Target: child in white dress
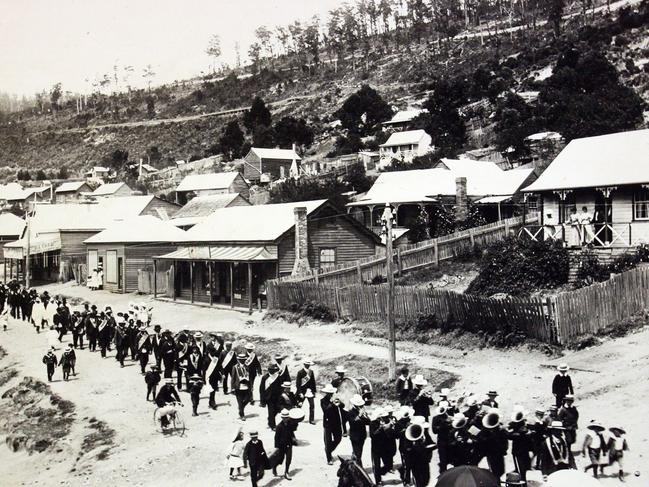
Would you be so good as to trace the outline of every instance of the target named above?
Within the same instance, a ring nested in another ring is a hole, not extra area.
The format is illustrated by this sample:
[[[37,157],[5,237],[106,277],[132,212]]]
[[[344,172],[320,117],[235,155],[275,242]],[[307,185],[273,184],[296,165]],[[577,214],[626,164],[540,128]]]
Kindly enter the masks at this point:
[[[231,446],[230,451],[227,456],[227,464],[230,470],[230,474],[229,475],[231,480],[237,480],[241,474],[240,469],[244,466],[243,461],[243,452],[245,445],[243,432],[239,430]]]

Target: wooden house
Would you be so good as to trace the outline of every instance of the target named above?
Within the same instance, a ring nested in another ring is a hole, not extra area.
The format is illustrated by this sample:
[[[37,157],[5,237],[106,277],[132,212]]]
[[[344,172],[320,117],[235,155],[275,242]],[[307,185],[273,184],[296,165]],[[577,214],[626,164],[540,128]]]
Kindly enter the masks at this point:
[[[112,292],[126,293],[138,291],[138,270],[152,268],[154,256],[171,252],[176,249],[176,243],[184,239],[184,231],[179,229],[168,221],[164,221],[150,215],[136,217],[113,223],[109,227],[84,241],[86,247],[88,268],[89,272],[99,267],[103,268],[103,288]]]
[[[297,176],[300,172],[301,157],[293,149],[261,148],[252,147],[248,153],[244,158],[244,177],[248,180],[255,183],[265,183],[291,176]]]
[[[19,239],[23,233],[25,226],[25,220],[13,214],[13,213],[6,212],[0,214],[0,258],[4,258],[4,248],[2,247],[5,243]]]
[[[431,143],[433,139],[423,130],[413,130],[393,133],[385,143],[381,144],[379,148],[380,156],[380,165],[383,166],[389,165],[393,159],[404,162],[409,163],[416,157],[425,155],[432,150]]]
[[[203,196],[198,196],[192,199],[175,214],[171,220],[171,223],[181,229],[186,230],[201,222],[215,211],[219,209],[237,206],[249,206],[251,203],[238,193],[228,193],[226,194],[219,194]]]
[[[413,121],[422,114],[428,113],[428,110],[424,109],[409,109],[407,110],[403,110],[396,112],[390,120],[382,123],[383,126],[386,131],[391,132],[410,130],[413,128]]]
[[[55,203],[60,204],[76,202],[84,199],[84,194],[90,193],[93,191],[86,181],[72,181],[63,183],[55,189]]]
[[[185,176],[176,189],[176,194],[183,194],[187,200],[190,196],[201,196],[221,194],[240,194],[245,198],[249,198],[249,186],[242,175],[237,171],[227,172],[203,174],[193,174]]]
[[[103,184],[98,187],[93,191],[89,194],[93,198],[110,198],[117,197],[132,196],[134,192],[126,183],[122,182],[116,182],[114,183],[109,183]]]
[[[467,159],[442,159],[438,166],[432,169],[414,170],[381,173],[373,185],[367,193],[348,205],[348,210],[366,225],[378,231],[380,227],[380,218],[386,204],[390,204],[396,211],[396,227],[411,227],[422,211],[438,205],[455,206],[456,212],[465,211],[469,203],[478,204],[486,221],[495,221],[512,216],[518,200],[523,198],[520,189],[530,183],[533,176],[533,167],[519,168],[505,171],[491,161],[474,161]]]
[[[217,210],[204,220],[186,232],[185,241],[178,250],[154,259],[158,271],[171,271],[171,281],[167,292],[170,298],[213,305],[219,303],[251,309],[264,294],[264,284],[267,279],[289,274],[306,272],[313,268],[333,266],[373,255],[381,245],[379,237],[352,218],[336,209],[325,200],[294,203],[231,207]]]
[[[532,238],[560,240],[567,246],[579,246],[584,243],[606,248],[635,246],[644,243],[649,243],[649,129],[646,129],[572,140],[551,163],[538,179],[524,189],[527,194],[540,196],[540,200],[535,200],[533,209],[541,215],[540,226],[527,226],[524,233]],[[574,212],[578,223],[571,222],[571,216]]]
[[[29,246],[31,274],[35,281],[52,282],[69,280],[82,264],[86,264],[86,249],[83,241],[105,229],[114,222],[137,216],[152,215],[161,218],[169,218],[177,211],[178,206],[151,195],[114,198],[106,198],[92,203],[40,204],[35,206],[29,225],[29,239],[26,228],[20,239],[4,244],[4,256],[10,267],[24,265],[29,240]]]

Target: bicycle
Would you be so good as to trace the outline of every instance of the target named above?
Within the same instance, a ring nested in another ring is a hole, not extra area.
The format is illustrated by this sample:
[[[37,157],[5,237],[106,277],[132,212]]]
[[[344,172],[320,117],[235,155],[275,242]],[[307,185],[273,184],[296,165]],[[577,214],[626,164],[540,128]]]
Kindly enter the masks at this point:
[[[176,402],[174,402],[162,407],[157,407],[154,411],[153,415],[154,423],[160,433],[167,434],[178,434],[178,436],[183,436],[186,428],[184,420],[177,407],[179,405],[184,408],[184,404]],[[162,415],[166,415],[169,423],[165,426],[162,425]]]

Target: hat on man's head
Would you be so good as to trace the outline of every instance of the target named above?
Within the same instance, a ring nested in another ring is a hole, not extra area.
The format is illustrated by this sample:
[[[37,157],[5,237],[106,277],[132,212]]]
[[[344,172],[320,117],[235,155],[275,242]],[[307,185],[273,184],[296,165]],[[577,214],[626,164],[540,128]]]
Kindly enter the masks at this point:
[[[359,407],[365,405],[365,401],[359,394],[355,394],[351,397],[350,401],[353,406]]]
[[[493,390],[492,390],[487,393],[487,396],[491,397],[495,397],[499,395],[498,394],[497,391]]]
[[[575,399],[573,394],[568,394],[564,397],[564,401],[574,401],[574,399]]]
[[[248,350],[254,350],[255,348],[254,344],[253,344],[249,342],[245,344],[245,349]]]
[[[290,414],[288,409],[285,408],[281,410],[280,414],[281,418],[286,418],[290,417]]]
[[[161,330],[161,326],[159,324],[155,324],[157,325],[154,325],[154,331],[159,331]]]
[[[306,365],[310,366],[314,364],[315,363],[311,360],[307,358],[306,358],[304,359],[303,360],[303,364]]]
[[[284,388],[290,388],[292,385],[290,381],[286,381],[281,384],[281,386]]]
[[[249,436],[252,438],[257,438],[258,436],[258,432],[257,430],[253,430],[249,432]]]
[[[278,353],[274,355],[274,359],[277,361],[283,360],[285,357],[286,356],[280,353]]]
[[[567,363],[562,363],[557,367],[558,371],[563,372],[567,372],[569,369],[569,367]]]
[[[239,353],[241,354],[237,354],[237,359],[240,360],[246,360],[247,356],[245,354]]]
[[[424,386],[428,384],[428,381],[423,377],[424,376],[419,374],[414,376],[412,383],[416,386]]]
[[[170,384],[173,385],[175,383],[173,378],[166,378],[165,381],[166,384]]]
[[[278,368],[277,364],[272,363],[268,366],[268,370],[270,374],[271,373],[278,372],[279,370],[279,366]]]
[[[337,389],[334,387],[329,383],[324,386],[324,387],[321,391],[322,393],[327,394],[333,394],[337,392]]]
[[[335,373],[346,373],[346,370],[344,366],[340,365],[337,365],[335,369]]]
[[[458,413],[453,416],[452,423],[452,427],[456,429],[460,429],[467,425],[468,420],[467,417],[463,414],[462,413]]]

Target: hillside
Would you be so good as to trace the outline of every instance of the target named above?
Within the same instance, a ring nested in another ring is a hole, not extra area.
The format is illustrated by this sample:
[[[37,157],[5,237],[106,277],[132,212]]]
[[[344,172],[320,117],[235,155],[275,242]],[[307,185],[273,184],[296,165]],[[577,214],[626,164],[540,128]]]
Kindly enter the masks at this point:
[[[256,74],[232,73],[220,78],[188,80],[154,88],[110,95],[95,93],[87,98],[80,113],[76,99],[64,100],[56,111],[35,109],[0,116],[0,180],[13,180],[18,168],[51,170],[66,166],[73,175],[93,164],[118,165],[126,161],[137,161],[140,157],[158,167],[165,167],[177,160],[191,160],[217,154],[221,151],[218,141],[227,122],[241,118],[241,113],[257,95],[270,104],[274,121],[286,115],[305,119],[315,133],[315,141],[306,154],[324,155],[331,149],[333,139],[342,132],[330,127],[334,113],[348,96],[364,84],[370,84],[394,109],[421,104],[429,94],[435,80],[467,78],[475,85],[483,82],[484,90],[467,100],[472,104],[493,91],[535,91],[552,70],[560,54],[571,46],[602,51],[619,72],[621,83],[631,88],[647,102],[649,97],[649,8],[644,1],[638,9],[642,14],[632,22],[615,11],[610,16],[603,10],[589,14],[587,20],[578,16],[565,18],[561,37],[555,39],[550,24],[527,28],[496,29],[492,24],[487,34],[482,26],[445,41],[427,37],[399,44],[374,42],[367,54],[358,49],[339,63],[325,56],[318,66],[299,69],[290,55],[258,63]],[[493,142],[494,135],[491,121],[495,109],[492,102],[483,112],[464,114],[464,119],[477,118],[486,135],[480,141],[470,137],[463,148],[467,150]],[[638,2],[617,2],[615,6]]]

